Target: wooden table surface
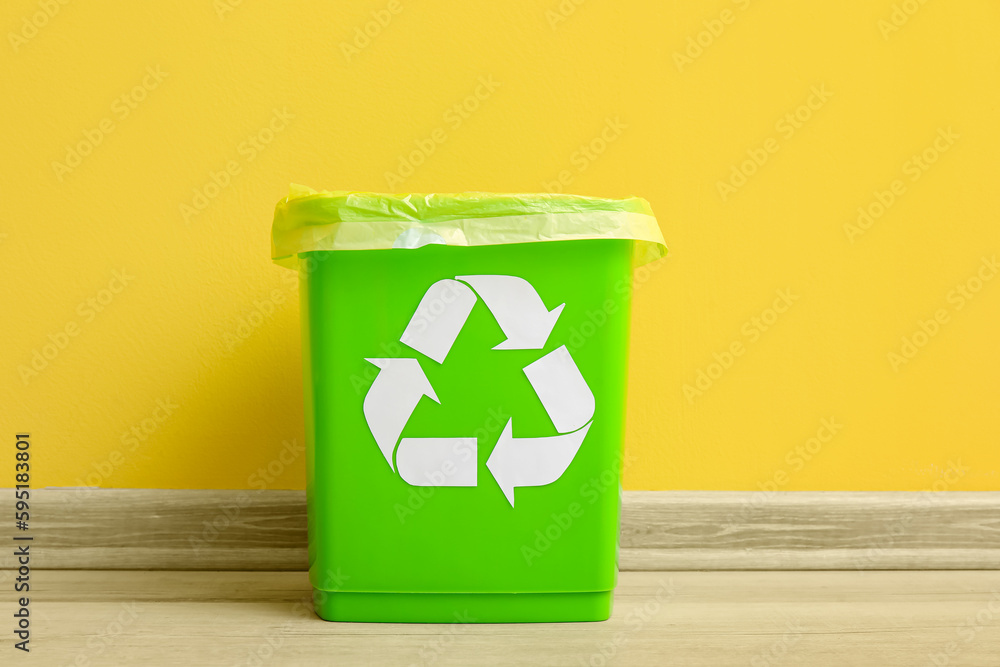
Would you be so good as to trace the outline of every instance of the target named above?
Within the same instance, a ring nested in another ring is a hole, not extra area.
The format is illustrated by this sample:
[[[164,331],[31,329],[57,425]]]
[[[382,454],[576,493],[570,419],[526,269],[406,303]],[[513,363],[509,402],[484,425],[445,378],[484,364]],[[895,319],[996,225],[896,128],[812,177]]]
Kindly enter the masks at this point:
[[[310,613],[305,572],[246,572],[49,570],[32,572],[32,650],[29,656],[14,650],[10,628],[0,633],[0,665],[296,665],[712,665],[875,665],[883,667],[923,665],[1000,665],[1000,571],[624,572],[619,579],[613,618],[605,623],[494,625],[463,624],[431,625],[327,623]],[[10,571],[0,574],[4,609],[13,608]]]

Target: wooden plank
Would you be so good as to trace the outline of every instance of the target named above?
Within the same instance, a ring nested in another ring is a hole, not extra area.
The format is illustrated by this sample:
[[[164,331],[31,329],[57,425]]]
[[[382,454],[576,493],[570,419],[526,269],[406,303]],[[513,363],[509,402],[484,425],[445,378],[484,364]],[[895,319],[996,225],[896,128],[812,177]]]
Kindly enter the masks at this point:
[[[884,667],[943,664],[995,667],[1000,650],[1000,571],[775,572],[623,572],[611,621],[600,623],[485,625],[454,623],[445,625],[328,623],[313,617],[308,607],[308,582],[303,572],[207,572],[47,571],[36,578],[32,603],[32,656],[52,665],[243,665],[463,665],[688,665],[692,666],[767,665],[877,665]],[[12,634],[0,633],[0,654],[11,655]],[[14,594],[4,585],[0,597],[6,607]]]
[[[266,490],[52,489],[32,491],[33,568],[68,569],[296,570],[307,569],[306,494],[302,491]],[[11,568],[13,559],[6,554],[0,557],[0,567]]]
[[[624,497],[621,540],[623,570],[702,569],[1000,569],[1000,492],[792,492],[776,493],[730,492],[627,492]]]
[[[623,570],[749,569],[1000,569],[1000,492],[945,492],[933,494],[897,492],[790,492],[766,495],[740,492],[639,492],[624,493],[620,561]],[[47,489],[33,491],[34,568],[60,569],[299,570],[306,568],[306,516],[304,491],[147,490],[87,490]],[[0,569],[13,567],[12,554],[0,554]]]
[[[936,548],[930,546],[910,549],[896,548],[872,550],[862,549],[815,548],[793,549],[751,548],[743,550],[720,545],[715,547],[684,549],[657,549],[629,548],[620,550],[620,568],[625,571],[683,570],[840,570],[844,569],[865,570],[961,570],[966,569],[983,570],[1000,569],[1000,552],[996,548],[984,549]]]

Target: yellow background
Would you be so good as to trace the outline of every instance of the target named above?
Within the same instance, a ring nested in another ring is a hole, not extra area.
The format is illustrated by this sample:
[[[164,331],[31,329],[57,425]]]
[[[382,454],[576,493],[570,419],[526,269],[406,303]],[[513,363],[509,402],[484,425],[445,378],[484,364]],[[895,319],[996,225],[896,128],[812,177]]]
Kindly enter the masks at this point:
[[[0,431],[10,453],[16,430],[32,432],[35,486],[302,488],[304,477],[298,308],[292,274],[269,263],[268,235],[273,207],[292,180],[320,188],[386,191],[386,174],[439,127],[447,137],[396,191],[540,191],[567,170],[570,192],[608,197],[639,195],[651,201],[672,255],[639,282],[634,304],[627,447],[634,459],[624,482],[631,489],[781,489],[1000,489],[998,431],[1000,280],[987,281],[960,310],[952,292],[1000,250],[998,155],[1000,151],[1000,4],[994,1],[805,3],[792,0],[668,2],[539,0],[464,3],[400,0],[390,21],[355,54],[344,49],[388,2],[164,3],[7,0],[2,11],[2,146]],[[853,243],[844,228],[898,178],[906,191]],[[942,308],[948,319],[909,362],[894,370],[889,356]],[[717,185],[764,143],[775,149],[735,193],[723,200]],[[52,166],[106,118],[114,128],[69,174]],[[959,136],[915,182],[904,166],[949,128]],[[481,76],[499,84],[457,128],[445,120],[448,110],[475,92]],[[187,221],[182,211],[231,160],[240,171]],[[251,160],[247,140],[269,126],[275,109],[293,116]],[[78,329],[35,377],[23,371],[69,325]],[[786,288],[797,298],[764,332],[753,323]],[[592,160],[582,155],[610,120],[622,127]],[[148,86],[125,118],[115,100],[145,82]],[[745,351],[725,370],[710,365],[737,341]],[[701,396],[685,397],[701,371],[718,376]],[[59,11],[34,32],[23,22],[53,4]],[[789,136],[780,119],[797,111],[808,118]],[[804,112],[813,85],[832,95]],[[832,439],[821,428],[824,417],[842,425]],[[166,77],[157,83],[145,73],[158,67]],[[97,312],[87,299],[110,301]],[[811,446],[808,462],[794,450]]]

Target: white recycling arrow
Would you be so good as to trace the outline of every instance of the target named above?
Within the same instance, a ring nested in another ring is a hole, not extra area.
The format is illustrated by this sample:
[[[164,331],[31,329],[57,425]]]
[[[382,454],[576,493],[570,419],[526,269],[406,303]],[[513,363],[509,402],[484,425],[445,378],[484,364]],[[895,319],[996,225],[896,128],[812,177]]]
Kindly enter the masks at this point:
[[[475,293],[466,285],[455,280],[445,279],[432,284],[425,293],[400,339],[402,343],[440,363],[443,363],[477,300]]]
[[[506,275],[469,275],[457,276],[457,280],[468,283],[484,301],[496,319],[507,339],[493,348],[498,350],[513,349],[543,349],[548,338],[565,305],[561,304],[549,312],[531,284],[522,278]]]
[[[595,409],[595,400],[592,392],[565,346],[561,346],[527,366],[523,370],[558,432],[565,433],[579,429],[593,417]]]
[[[510,419],[490,455],[486,464],[513,508],[515,487],[548,485],[559,479],[573,461],[590,428],[595,411],[595,397],[565,345],[558,347],[522,369],[559,435],[544,437],[514,438]],[[364,400],[363,409],[368,426],[387,462],[411,486],[477,486],[478,440],[474,437],[443,437],[401,438],[402,431],[423,395],[440,402],[416,358],[367,358],[380,369]],[[482,298],[507,337],[492,349],[543,349],[565,305],[548,310],[532,285],[520,277],[505,275],[469,275],[437,281],[427,289],[399,341],[439,363],[444,363],[478,298]]]
[[[377,366],[380,370],[363,402],[363,409],[367,423],[378,446],[393,470],[393,451],[405,425],[422,396],[426,395],[436,402],[440,403],[430,383],[416,359],[408,358],[368,358],[367,361]]]
[[[487,466],[493,475],[511,506],[514,506],[514,487],[541,486],[553,483],[561,477],[575,457],[592,423],[589,423],[575,432],[546,437],[514,438],[512,432],[512,419],[510,419],[504,429],[487,462]]]
[[[396,463],[399,472],[404,481],[414,486],[477,486],[477,437],[459,438],[403,438],[396,453]]]

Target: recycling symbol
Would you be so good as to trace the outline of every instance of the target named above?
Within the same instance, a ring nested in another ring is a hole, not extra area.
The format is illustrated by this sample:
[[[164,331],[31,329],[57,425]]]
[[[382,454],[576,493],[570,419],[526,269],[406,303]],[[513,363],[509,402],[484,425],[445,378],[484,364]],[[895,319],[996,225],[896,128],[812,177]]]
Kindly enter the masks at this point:
[[[478,486],[477,437],[399,437],[423,396],[441,403],[416,357],[366,358],[380,370],[364,399],[363,410],[368,427],[391,470],[412,486]],[[469,275],[437,281],[429,287],[400,338],[401,343],[442,365],[478,299],[483,300],[507,338],[492,349],[501,353],[505,350],[542,350],[565,305],[548,310],[532,285],[522,278],[508,275]],[[543,437],[513,437],[513,416],[509,419],[487,461],[487,467],[513,508],[515,487],[543,486],[557,481],[572,463],[592,423],[595,407],[594,395],[578,369],[565,344],[522,368],[559,435]]]

